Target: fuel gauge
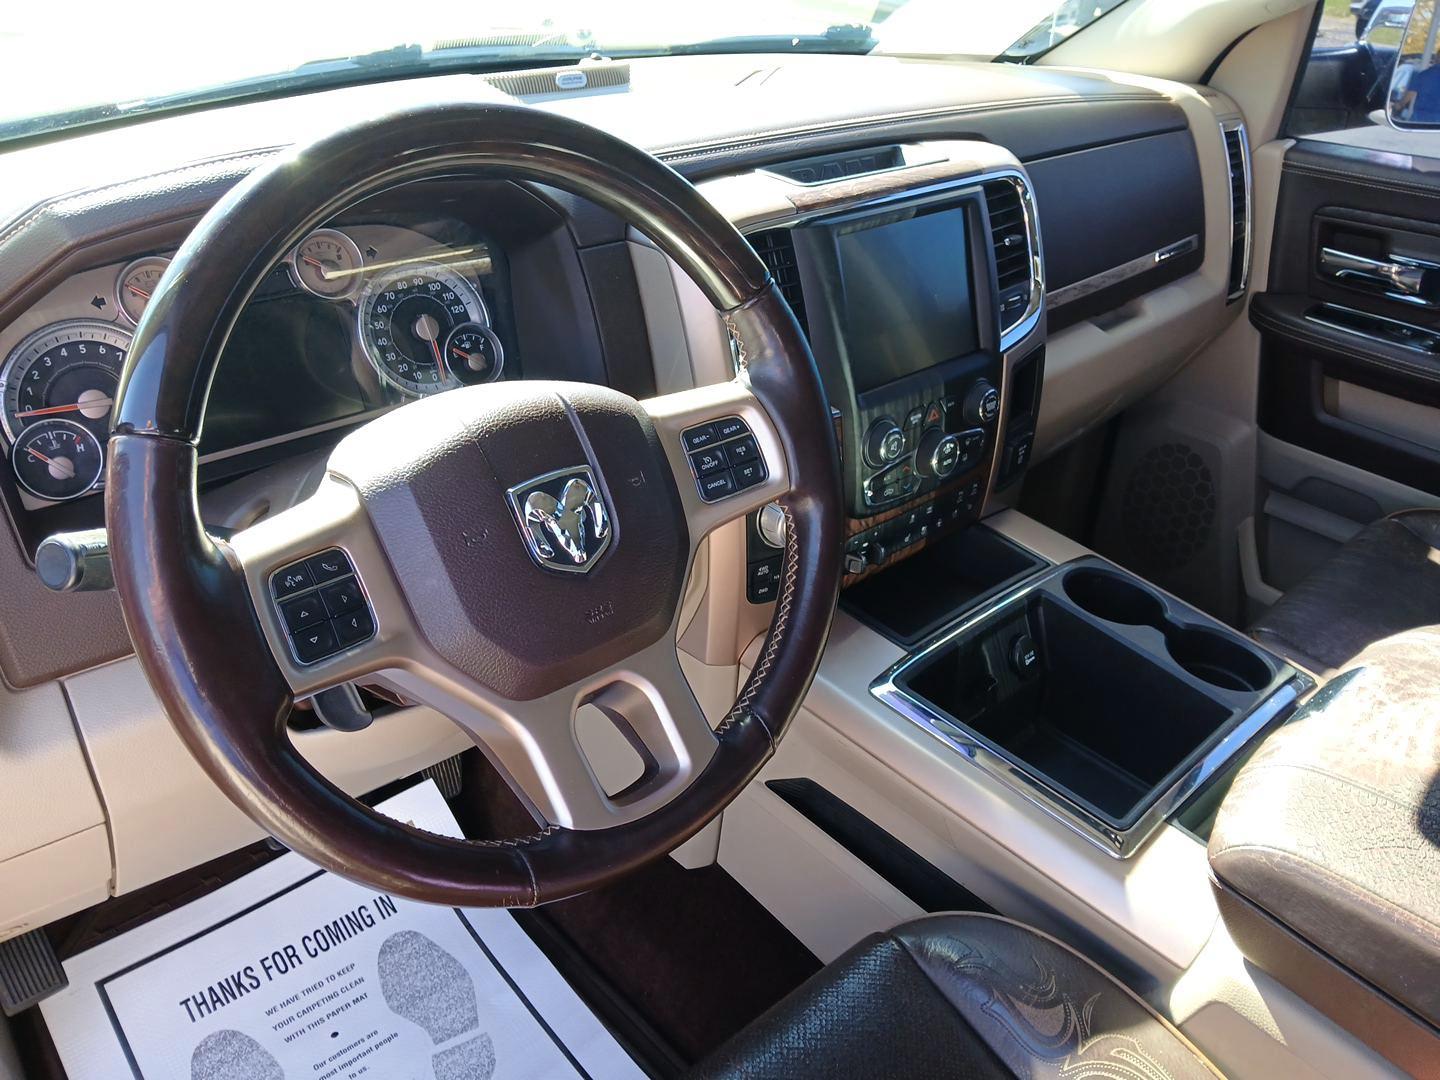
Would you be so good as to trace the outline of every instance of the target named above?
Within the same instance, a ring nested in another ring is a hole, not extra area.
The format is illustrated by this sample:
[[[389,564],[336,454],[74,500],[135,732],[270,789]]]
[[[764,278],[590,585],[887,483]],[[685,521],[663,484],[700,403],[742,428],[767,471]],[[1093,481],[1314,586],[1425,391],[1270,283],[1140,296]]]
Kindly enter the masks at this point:
[[[489,328],[474,322],[465,322],[456,326],[447,336],[443,351],[446,364],[453,378],[463,386],[495,381],[502,373],[504,356],[500,341]]]

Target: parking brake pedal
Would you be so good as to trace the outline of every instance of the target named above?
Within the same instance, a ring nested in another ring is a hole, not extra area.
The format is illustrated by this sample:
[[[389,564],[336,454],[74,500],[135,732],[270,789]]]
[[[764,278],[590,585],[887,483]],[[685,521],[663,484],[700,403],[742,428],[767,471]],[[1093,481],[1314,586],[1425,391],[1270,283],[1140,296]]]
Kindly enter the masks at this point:
[[[14,1016],[68,986],[68,979],[52,946],[42,930],[37,929],[0,943],[0,1008],[6,1016]]]

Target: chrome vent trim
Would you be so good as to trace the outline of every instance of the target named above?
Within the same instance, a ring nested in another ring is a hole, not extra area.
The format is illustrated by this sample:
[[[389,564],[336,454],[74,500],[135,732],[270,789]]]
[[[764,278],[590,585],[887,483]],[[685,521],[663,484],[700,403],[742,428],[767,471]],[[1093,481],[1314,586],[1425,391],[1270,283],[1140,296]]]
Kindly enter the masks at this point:
[[[1229,188],[1231,231],[1230,259],[1227,300],[1232,302],[1244,296],[1249,286],[1252,237],[1251,223],[1253,191],[1251,158],[1247,130],[1244,122],[1231,120],[1220,124],[1227,156],[1230,183]]]
[[[981,186],[985,197],[1002,311],[1006,309],[1007,301],[1017,304],[1024,298],[1022,307],[1003,321],[1001,329],[1001,349],[1008,349],[1025,337],[1037,322],[1045,296],[1044,273],[1041,245],[1032,193],[1027,179],[1018,172],[1008,172],[985,181]]]

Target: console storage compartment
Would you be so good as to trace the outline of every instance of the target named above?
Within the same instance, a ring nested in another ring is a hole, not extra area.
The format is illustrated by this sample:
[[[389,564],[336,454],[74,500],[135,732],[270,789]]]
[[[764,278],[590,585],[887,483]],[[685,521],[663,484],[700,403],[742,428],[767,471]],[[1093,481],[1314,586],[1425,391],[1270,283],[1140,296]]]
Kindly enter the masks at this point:
[[[1095,557],[1060,566],[905,660],[877,683],[876,694],[957,746],[1030,797],[1082,824],[1113,854],[1126,854],[1246,742],[1275,721],[1299,697],[1296,671],[1227,628]]]

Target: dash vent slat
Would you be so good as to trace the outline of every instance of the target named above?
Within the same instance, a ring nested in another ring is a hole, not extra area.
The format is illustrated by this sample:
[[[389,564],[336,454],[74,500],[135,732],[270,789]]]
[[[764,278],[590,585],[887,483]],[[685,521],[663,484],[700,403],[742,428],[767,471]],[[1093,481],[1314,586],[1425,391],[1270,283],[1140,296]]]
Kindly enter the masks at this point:
[[[1248,286],[1249,266],[1250,193],[1248,148],[1246,131],[1243,125],[1233,125],[1222,128],[1226,151],[1230,181],[1232,232],[1227,299],[1233,301],[1244,295]]]
[[[788,228],[774,228],[748,235],[749,241],[768,269],[784,297],[793,310],[803,332],[808,336],[808,324],[803,293],[793,239]]]

